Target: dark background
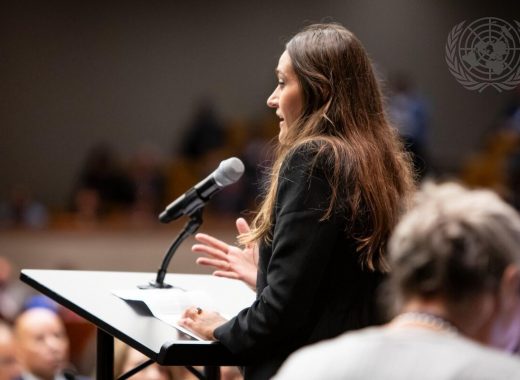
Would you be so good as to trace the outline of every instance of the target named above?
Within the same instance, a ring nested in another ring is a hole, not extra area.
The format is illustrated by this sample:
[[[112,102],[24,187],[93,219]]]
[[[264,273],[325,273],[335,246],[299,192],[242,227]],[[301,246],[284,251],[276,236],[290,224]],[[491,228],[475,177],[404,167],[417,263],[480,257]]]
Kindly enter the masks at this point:
[[[96,142],[107,141],[125,158],[144,142],[157,146],[166,157],[175,158],[181,136],[198,100],[205,95],[212,99],[221,117],[227,120],[259,120],[272,113],[264,103],[275,85],[274,70],[284,42],[305,25],[317,21],[338,21],[350,29],[362,40],[382,77],[397,70],[408,73],[429,103],[430,113],[429,152],[440,173],[453,174],[478,147],[485,132],[496,123],[511,94],[489,88],[480,93],[463,88],[449,72],[445,60],[445,44],[450,30],[461,21],[493,16],[512,22],[515,17],[520,18],[518,2],[413,0],[381,1],[306,0],[302,1],[154,1],[86,2],[20,1],[2,2],[0,9],[0,174],[0,197],[5,197],[10,187],[16,184],[28,186],[36,197],[53,208],[63,207],[85,154]]]

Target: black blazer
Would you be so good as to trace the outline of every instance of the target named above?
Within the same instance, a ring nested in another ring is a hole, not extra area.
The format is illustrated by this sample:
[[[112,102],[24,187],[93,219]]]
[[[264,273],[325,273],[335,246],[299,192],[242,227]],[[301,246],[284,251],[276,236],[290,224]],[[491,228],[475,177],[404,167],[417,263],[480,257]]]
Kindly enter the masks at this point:
[[[329,202],[331,191],[324,168],[323,160],[314,160],[315,155],[311,150],[300,148],[286,159],[280,172],[271,244],[260,244],[257,283],[257,299],[250,307],[243,310],[237,316],[215,330],[214,335],[225,346],[248,363],[244,370],[245,379],[270,379],[290,353],[305,345],[336,336],[344,331],[364,327],[375,322],[374,293],[381,280],[382,275],[362,270],[356,250],[356,241],[350,237],[347,228],[347,218],[339,209],[327,220],[321,221]]]

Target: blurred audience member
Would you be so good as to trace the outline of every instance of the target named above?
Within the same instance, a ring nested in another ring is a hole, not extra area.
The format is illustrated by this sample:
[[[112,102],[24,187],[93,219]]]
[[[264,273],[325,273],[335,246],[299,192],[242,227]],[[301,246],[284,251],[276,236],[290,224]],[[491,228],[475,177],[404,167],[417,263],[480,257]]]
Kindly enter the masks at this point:
[[[119,377],[138,366],[149,360],[145,355],[120,341],[116,340],[115,342],[114,363],[114,370],[115,378]],[[152,363],[128,379],[135,380],[191,380],[196,379],[185,367],[169,367],[161,366],[156,363]]]
[[[23,310],[28,310],[34,308],[44,308],[49,310],[54,313],[58,314],[61,309],[58,303],[46,296],[42,294],[36,294],[26,298],[23,304]]]
[[[73,205],[74,211],[81,213],[88,217],[94,216],[98,217],[103,213],[121,209],[128,209],[134,200],[134,189],[131,181],[129,177],[121,167],[112,148],[104,144],[99,144],[91,149],[88,154],[79,175],[73,194]]]
[[[69,309],[57,303],[50,298],[42,294],[38,293],[26,297],[23,306],[23,311],[36,308],[44,308],[58,315],[64,326],[67,337],[69,341],[69,348],[68,357],[73,369],[78,369],[80,373],[89,373],[93,364],[93,356],[95,356],[95,352],[87,352],[94,349],[90,345],[92,340],[95,340],[95,326],[90,323]],[[74,267],[66,263],[58,265],[57,269],[73,269]]]
[[[507,195],[507,199],[516,209],[520,211],[520,138],[517,143],[516,149],[512,152],[508,158],[506,166],[506,175]]]
[[[504,114],[504,119],[502,125],[501,125],[503,133],[506,134],[511,142],[512,148],[507,154],[505,166],[506,197],[511,204],[518,210],[520,210],[520,85],[518,85],[515,90],[511,101]]]
[[[520,136],[520,85],[518,85],[513,93],[513,97],[511,100],[504,113],[503,122],[501,128],[505,130]]]
[[[223,366],[221,367],[220,368],[220,380],[243,380],[243,376],[238,367],[230,366]]]
[[[468,186],[490,188],[512,203],[516,208],[520,209],[519,179],[520,167],[520,86],[518,86],[505,110],[491,128],[483,137],[478,151],[468,158],[462,169],[461,178]]]
[[[0,320],[0,380],[14,380],[18,379],[21,373],[19,365],[16,356],[15,345],[12,331],[10,326],[4,322]]]
[[[279,124],[279,119],[270,114],[268,118],[256,128],[252,128],[251,134],[243,149],[242,157],[246,169],[243,177],[241,181],[244,185],[244,192],[246,196],[246,204],[249,209],[257,209],[257,205],[258,197],[262,195],[267,189],[263,189],[268,181],[267,175],[268,169],[272,166],[270,154],[273,150],[270,145],[270,141],[274,141],[273,137],[277,135]]]
[[[491,191],[468,191],[455,184],[445,184],[439,186],[429,185],[416,197],[416,205],[398,224],[389,243],[389,249],[392,268],[390,284],[401,301],[400,314],[384,327],[375,327],[345,334],[338,338],[303,349],[288,359],[275,379],[344,379],[348,378],[381,379],[475,379],[520,379],[520,360],[499,349],[512,352],[518,348],[520,335],[520,215]]]
[[[29,289],[19,282],[13,280],[13,268],[11,263],[7,258],[0,256],[0,319],[4,319],[10,322],[12,322],[16,316],[22,309],[24,301],[29,294]]]
[[[217,113],[210,99],[202,99],[195,109],[193,118],[187,127],[185,134],[182,139],[180,149],[182,156],[194,160],[200,159],[206,154],[223,146],[225,142],[225,133],[222,124],[217,115]]]
[[[21,380],[62,380],[79,379],[84,378],[75,375],[68,362],[69,350],[69,341],[62,321],[55,313],[46,308],[36,308],[29,309],[21,314],[15,321],[14,329],[17,349],[17,355],[22,368],[22,375]]]
[[[427,137],[428,119],[426,105],[423,99],[416,93],[408,76],[402,73],[398,73],[390,80],[391,88],[391,92],[388,102],[388,110],[389,116],[393,124],[397,129],[404,142],[407,149],[412,155],[414,167],[421,180],[428,171],[427,154]]]
[[[132,209],[135,217],[140,220],[144,220],[152,218],[156,219],[156,215],[159,210],[164,207],[166,179],[162,168],[160,155],[158,149],[151,145],[147,144],[140,147],[131,160],[129,173],[134,189],[135,196]]]
[[[471,187],[485,187],[490,189],[505,197],[508,197],[508,182],[507,175],[509,157],[514,153],[519,140],[518,136],[504,130],[500,130],[486,136],[483,146],[480,150],[469,158],[463,167],[461,174],[461,178],[465,184]]]
[[[48,213],[46,207],[41,203],[34,199],[29,189],[24,186],[19,185],[12,187],[8,201],[0,202],[0,227],[42,228],[47,226],[48,222]]]
[[[72,206],[77,224],[83,226],[92,226],[98,223],[101,213],[101,203],[99,193],[96,189],[84,187],[77,188],[73,195]]]

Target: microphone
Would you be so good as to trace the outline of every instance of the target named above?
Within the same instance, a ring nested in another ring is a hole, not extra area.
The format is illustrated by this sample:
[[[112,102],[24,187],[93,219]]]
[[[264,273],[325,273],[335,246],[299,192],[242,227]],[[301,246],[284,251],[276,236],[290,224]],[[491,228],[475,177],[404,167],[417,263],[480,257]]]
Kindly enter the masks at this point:
[[[167,206],[163,212],[159,216],[160,223],[168,223],[178,218],[183,215],[191,215],[205,204],[208,200],[225,187],[230,185],[238,181],[244,172],[244,165],[240,159],[233,157],[221,162],[216,170],[207,177]]]

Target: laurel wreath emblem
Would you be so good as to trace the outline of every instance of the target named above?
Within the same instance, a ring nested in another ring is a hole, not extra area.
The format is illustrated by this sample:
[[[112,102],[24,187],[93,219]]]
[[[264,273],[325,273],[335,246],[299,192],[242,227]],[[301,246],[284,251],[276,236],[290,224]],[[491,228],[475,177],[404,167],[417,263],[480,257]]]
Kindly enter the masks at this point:
[[[499,93],[503,90],[511,90],[520,84],[520,66],[509,76],[500,82],[484,82],[475,80],[469,73],[467,73],[464,67],[459,61],[457,51],[458,44],[461,33],[464,31],[465,20],[453,27],[448,36],[445,48],[445,58],[450,72],[466,89],[473,90],[478,90],[478,92],[482,92],[486,87],[494,87]],[[520,30],[520,23],[515,20],[516,25]]]

